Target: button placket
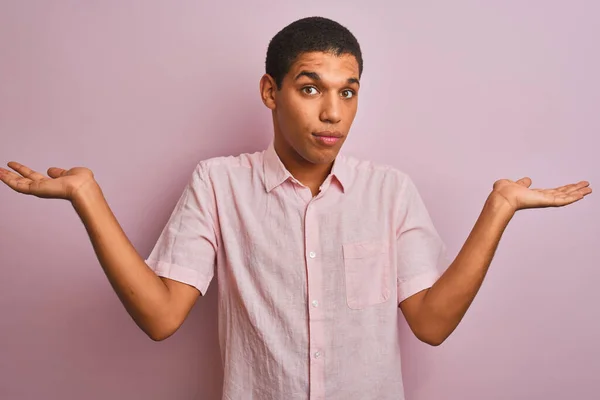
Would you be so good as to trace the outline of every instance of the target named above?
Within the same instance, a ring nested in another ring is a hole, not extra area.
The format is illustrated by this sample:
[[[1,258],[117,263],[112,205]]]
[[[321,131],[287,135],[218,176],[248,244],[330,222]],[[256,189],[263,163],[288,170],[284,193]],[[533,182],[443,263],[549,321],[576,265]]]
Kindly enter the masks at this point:
[[[306,268],[307,268],[308,288],[307,299],[311,307],[308,307],[309,327],[309,352],[311,361],[309,365],[310,398],[324,398],[324,351],[325,337],[323,316],[319,301],[322,297],[323,286],[322,275],[322,266],[320,254],[318,221],[315,206],[315,197],[307,204],[305,215],[305,248],[307,249]]]

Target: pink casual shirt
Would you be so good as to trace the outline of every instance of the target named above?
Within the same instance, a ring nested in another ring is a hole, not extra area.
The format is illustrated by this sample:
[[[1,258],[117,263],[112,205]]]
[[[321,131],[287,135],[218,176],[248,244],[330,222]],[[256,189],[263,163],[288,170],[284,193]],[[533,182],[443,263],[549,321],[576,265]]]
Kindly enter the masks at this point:
[[[234,400],[403,399],[398,324],[400,302],[433,284],[439,276],[446,249],[434,227],[417,189],[408,175],[394,168],[338,154],[330,174],[322,184],[319,194],[313,197],[310,190],[291,175],[280,160],[271,143],[265,151],[200,161],[146,263],[159,275],[192,285],[204,294],[215,273],[219,289],[219,337],[224,370],[223,399]]]

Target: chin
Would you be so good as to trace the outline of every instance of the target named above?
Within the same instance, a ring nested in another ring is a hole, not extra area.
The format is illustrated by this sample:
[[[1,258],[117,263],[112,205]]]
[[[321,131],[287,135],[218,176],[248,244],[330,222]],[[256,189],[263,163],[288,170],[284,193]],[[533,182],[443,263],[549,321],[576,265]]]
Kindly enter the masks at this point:
[[[313,151],[309,152],[309,158],[305,158],[309,161],[314,164],[328,164],[333,162],[338,154],[339,150],[329,149],[318,149]]]
[[[329,164],[333,162],[339,153],[341,146],[332,146],[330,147],[322,146],[309,139],[308,141],[300,142],[296,142],[295,145],[291,145],[290,148],[296,155],[298,157],[311,164]]]

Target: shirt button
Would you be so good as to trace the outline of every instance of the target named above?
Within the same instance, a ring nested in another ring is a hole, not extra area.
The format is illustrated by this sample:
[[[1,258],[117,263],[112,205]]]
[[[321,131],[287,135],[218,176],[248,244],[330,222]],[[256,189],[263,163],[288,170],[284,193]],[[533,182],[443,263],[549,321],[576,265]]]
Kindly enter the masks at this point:
[[[317,300],[313,300],[312,302],[312,306],[314,307],[318,307],[318,303],[319,304]]]
[[[311,251],[309,254],[310,259],[311,258],[315,258],[316,257],[316,253]]]
[[[314,353],[314,357],[317,358],[319,358],[321,355],[322,354],[318,351]]]

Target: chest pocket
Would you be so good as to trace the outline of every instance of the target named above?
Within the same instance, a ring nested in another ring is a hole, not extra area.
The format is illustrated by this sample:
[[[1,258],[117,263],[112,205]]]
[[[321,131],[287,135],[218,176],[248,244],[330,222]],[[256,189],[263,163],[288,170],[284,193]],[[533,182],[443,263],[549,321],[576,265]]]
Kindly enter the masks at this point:
[[[364,241],[353,243],[343,244],[343,252],[345,272],[346,296],[348,307],[352,309],[361,309],[371,305],[379,304],[388,300],[390,296],[390,271],[389,248],[383,241]]]

